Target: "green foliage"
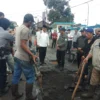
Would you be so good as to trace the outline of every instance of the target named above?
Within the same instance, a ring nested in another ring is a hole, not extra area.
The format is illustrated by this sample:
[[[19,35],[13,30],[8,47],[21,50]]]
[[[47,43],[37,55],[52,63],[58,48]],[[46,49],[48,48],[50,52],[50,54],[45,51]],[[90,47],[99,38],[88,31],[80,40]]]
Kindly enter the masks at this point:
[[[65,0],[43,0],[45,5],[50,9],[48,16],[48,20],[52,22],[52,23],[55,22],[59,21],[60,22],[73,22],[74,18],[74,16],[71,12],[70,6],[69,5],[67,1]]]

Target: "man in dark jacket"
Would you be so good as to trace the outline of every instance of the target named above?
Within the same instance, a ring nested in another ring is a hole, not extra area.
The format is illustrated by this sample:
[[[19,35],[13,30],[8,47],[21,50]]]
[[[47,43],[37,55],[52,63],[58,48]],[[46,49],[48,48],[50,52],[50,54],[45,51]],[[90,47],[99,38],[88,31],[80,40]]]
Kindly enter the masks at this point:
[[[58,67],[59,67],[62,72],[64,68],[65,57],[65,53],[67,45],[67,40],[68,42],[67,36],[65,32],[65,28],[61,28],[60,30],[60,34],[61,33],[59,38],[57,42],[57,57]]]
[[[9,45],[9,43],[14,41],[14,37],[7,31],[6,31],[10,25],[10,21],[9,20],[5,18],[1,18],[0,21],[0,96],[4,95],[8,90],[6,87],[6,57],[8,56],[9,52],[10,48],[11,49]]]
[[[83,54],[82,59],[84,59],[88,54],[91,48],[91,47],[95,40],[94,35],[93,37],[94,32],[92,28],[88,28],[86,31],[86,35],[87,39],[85,41],[85,46],[81,49],[83,50]],[[88,73],[88,67],[92,65],[92,59],[93,58],[89,59],[88,63],[86,63],[83,76],[83,80],[81,81],[84,81],[86,75],[87,77]],[[91,70],[89,74],[91,75]],[[90,82],[90,78],[89,76],[89,80]]]
[[[78,68],[79,68],[81,61],[81,57],[83,56],[83,52],[82,47],[83,49],[85,45],[86,35],[86,30],[84,29],[82,29],[81,32],[82,35],[77,39],[77,45],[76,43],[77,47],[77,56]]]

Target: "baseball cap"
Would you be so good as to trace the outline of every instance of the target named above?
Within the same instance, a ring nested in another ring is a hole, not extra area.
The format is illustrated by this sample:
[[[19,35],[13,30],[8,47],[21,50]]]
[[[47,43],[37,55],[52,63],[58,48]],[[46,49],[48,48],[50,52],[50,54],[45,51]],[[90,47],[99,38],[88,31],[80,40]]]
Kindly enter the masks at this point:
[[[66,30],[63,26],[61,29],[60,27],[60,31],[66,31]]]
[[[79,31],[82,32],[86,31],[86,29],[84,28]]]
[[[1,18],[0,21],[0,27],[1,27],[5,30],[7,30],[11,23],[8,19],[4,18]]]
[[[47,28],[48,30],[48,26],[44,25],[43,24],[43,28]]]
[[[26,14],[24,17],[24,22],[34,22],[34,19],[32,14]]]
[[[86,28],[86,32],[92,33],[93,35],[94,31],[92,28],[88,28],[87,30]]]

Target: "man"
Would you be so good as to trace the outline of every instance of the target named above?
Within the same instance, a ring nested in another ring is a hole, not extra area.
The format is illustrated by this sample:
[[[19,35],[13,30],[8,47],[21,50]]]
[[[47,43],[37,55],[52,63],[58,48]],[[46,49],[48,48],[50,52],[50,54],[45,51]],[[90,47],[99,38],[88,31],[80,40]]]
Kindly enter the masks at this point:
[[[40,34],[42,33],[41,28],[38,27],[36,34],[36,43],[37,41],[36,49],[37,53],[39,50],[39,44]]]
[[[60,31],[60,36],[58,40],[57,41],[57,57],[58,67],[58,69],[59,67],[62,72],[64,70],[65,58],[65,52],[67,45],[67,40],[68,42],[67,36],[65,32],[65,28],[61,28]]]
[[[39,65],[47,64],[44,62],[45,58],[47,49],[47,47],[49,44],[49,36],[47,31],[48,27],[45,25],[43,25],[42,32],[40,35],[39,44],[39,56],[41,64]]]
[[[90,51],[86,58],[85,59],[84,61],[86,64],[91,57],[92,59],[93,68],[90,82],[90,86],[88,92],[87,93],[83,93],[82,96],[82,97],[86,98],[90,98],[94,96],[97,85],[99,85],[100,81],[100,38],[96,40],[92,46]],[[100,94],[98,99],[95,100],[100,100]]]
[[[6,93],[8,89],[6,89],[6,78],[7,80],[6,73],[6,58],[8,55],[10,51],[11,47],[10,48],[9,43],[14,41],[14,37],[11,35],[10,34],[7,30],[10,25],[10,21],[9,20],[5,18],[1,18],[0,21],[0,96],[4,95]]]
[[[81,61],[82,55],[83,57],[83,52],[82,47],[83,49],[85,45],[86,35],[86,30],[84,29],[81,30],[81,35],[77,40],[77,56],[78,68],[79,68]]]
[[[98,29],[95,29],[95,39],[98,39],[100,36],[100,28],[96,28]]]
[[[0,12],[0,19],[3,18],[4,18],[4,13],[2,12]]]
[[[23,25],[22,25],[16,29],[16,33],[15,36],[16,34],[15,38],[16,36],[15,41],[16,47],[17,49],[14,56],[15,58],[14,57],[15,62],[14,69],[14,73],[12,81],[12,94],[15,99],[17,99],[23,96],[21,95],[23,94],[19,94],[18,91],[18,85],[20,78],[20,77],[22,73],[23,72],[26,79],[26,89],[25,87],[26,95],[26,99],[24,100],[35,100],[36,98],[37,97],[33,97],[32,92],[33,88],[33,84],[35,81],[35,76],[34,67],[32,63],[30,63],[30,56],[34,61],[35,63],[36,61],[35,62],[36,58],[37,58],[29,49],[29,41],[31,34],[30,36],[30,31],[29,29],[34,21],[33,16],[32,14],[26,14],[24,17]]]
[[[73,37],[73,48],[77,48],[77,40],[80,35],[78,33],[78,29],[76,29]]]
[[[54,33],[52,33],[52,48],[55,48],[56,44],[57,37],[57,33],[55,29]]]
[[[68,37],[68,41],[67,50],[68,54],[70,54],[70,50],[72,46],[72,42],[73,36],[71,36],[71,30],[69,28],[67,31],[68,35],[67,33]]]
[[[89,52],[91,47],[95,40],[94,35],[93,37],[94,32],[92,28],[88,28],[86,31],[86,35],[85,46],[81,49],[83,50],[83,54],[82,59],[83,59],[87,56]],[[92,59],[89,59],[88,63],[85,65],[85,67],[82,81],[84,82],[84,80],[88,74],[88,67],[90,66],[91,68],[92,64]],[[90,78],[92,67],[89,74],[89,78],[88,83],[90,80]],[[83,83],[82,83],[83,85],[85,84]]]

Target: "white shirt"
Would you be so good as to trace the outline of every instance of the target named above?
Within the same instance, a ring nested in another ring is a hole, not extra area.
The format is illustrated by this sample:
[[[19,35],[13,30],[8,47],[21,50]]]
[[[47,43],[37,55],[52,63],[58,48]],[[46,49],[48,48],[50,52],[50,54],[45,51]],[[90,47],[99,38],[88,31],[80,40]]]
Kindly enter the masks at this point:
[[[70,34],[68,34],[68,41],[72,41],[73,40],[73,36]]]
[[[77,32],[77,34],[74,34],[73,38],[73,42],[76,42],[79,36],[80,36]]]
[[[44,33],[42,30],[42,33],[40,33],[39,43],[38,43],[40,47],[47,47],[49,44],[49,36],[47,32]]]
[[[37,45],[39,45],[40,36],[41,32],[40,31],[36,32],[36,33]]]
[[[58,40],[60,36],[60,31],[57,35],[57,40]]]

